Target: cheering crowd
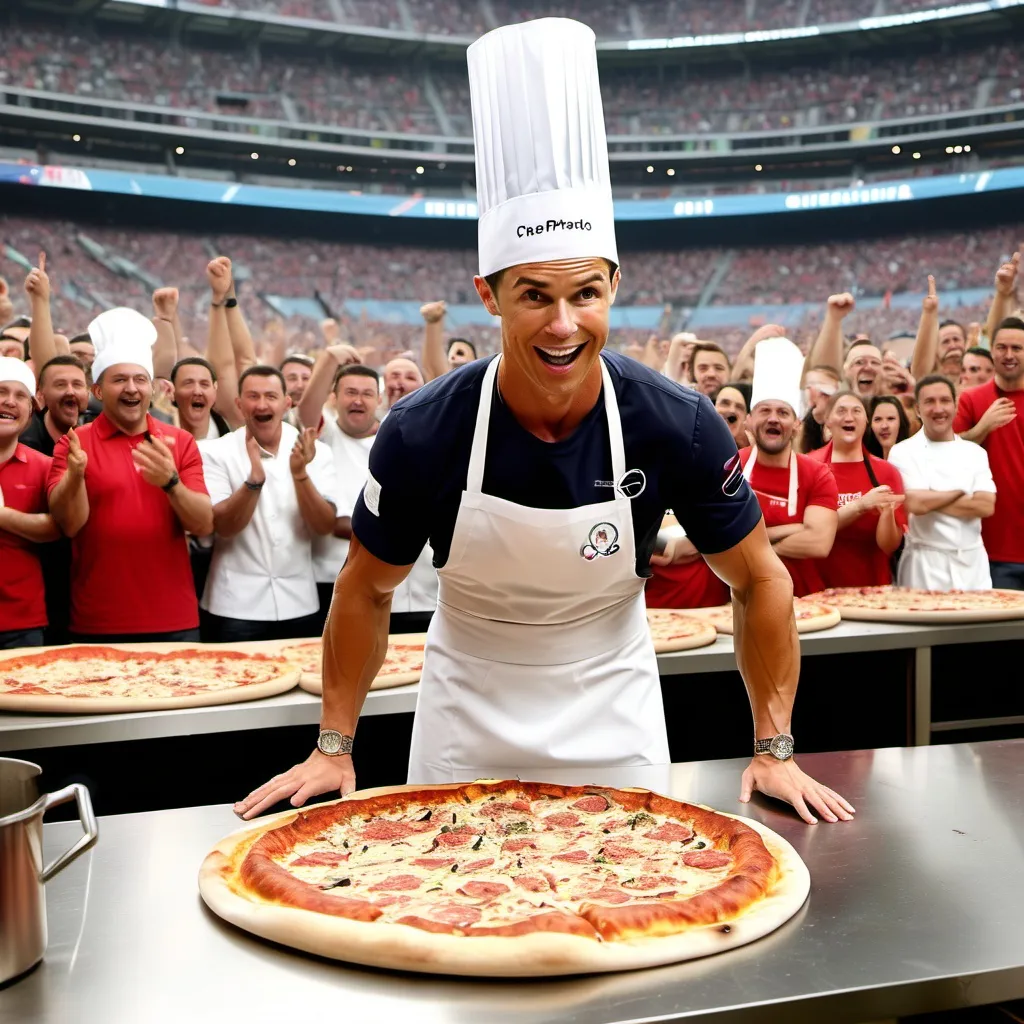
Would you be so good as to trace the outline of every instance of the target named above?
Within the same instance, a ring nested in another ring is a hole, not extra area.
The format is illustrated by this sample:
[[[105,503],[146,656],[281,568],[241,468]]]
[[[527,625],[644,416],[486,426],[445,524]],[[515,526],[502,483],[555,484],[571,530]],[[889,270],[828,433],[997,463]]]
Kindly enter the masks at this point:
[[[478,357],[472,343],[445,332],[445,302],[425,303],[422,348],[373,367],[370,350],[344,343],[338,323],[325,320],[316,356],[286,351],[281,338],[253,340],[236,290],[231,260],[220,256],[207,264],[208,342],[203,354],[182,334],[177,287],[156,289],[151,318],[122,306],[100,313],[81,334],[54,331],[45,253],[23,282],[27,314],[19,316],[4,284],[0,294],[0,472],[0,649],[73,641],[285,639],[319,634],[348,548],[354,502],[367,481],[369,454],[379,422],[404,395]],[[984,325],[940,321],[935,279],[930,279],[912,348],[843,333],[856,301],[848,292],[829,296],[818,336],[804,355],[788,342],[773,355],[786,329],[769,323],[754,332],[733,359],[716,343],[683,334],[625,350],[677,383],[705,394],[728,425],[739,449],[722,488],[749,483],[759,499],[773,545],[792,575],[798,597],[831,586],[898,584],[933,589],[1024,588],[1024,552],[1020,527],[1024,498],[1024,325],[1017,295],[1019,257],[1018,252],[995,273],[995,293]],[[665,608],[726,604],[728,592],[670,514],[654,548],[647,603]],[[392,601],[392,632],[422,631],[436,603],[437,579],[428,545]],[[751,405],[755,365],[788,358],[797,352],[793,389]]]

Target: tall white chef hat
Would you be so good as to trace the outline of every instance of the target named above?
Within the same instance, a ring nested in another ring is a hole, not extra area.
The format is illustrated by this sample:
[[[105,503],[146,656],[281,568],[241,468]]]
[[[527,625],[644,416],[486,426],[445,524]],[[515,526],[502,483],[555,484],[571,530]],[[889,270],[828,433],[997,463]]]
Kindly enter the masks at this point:
[[[153,366],[152,347],[157,339],[156,328],[149,319],[132,309],[120,307],[103,312],[89,324],[88,331],[96,352],[92,368],[93,380],[98,381],[103,372],[111,366],[124,363],[141,366],[152,378],[154,371]]]
[[[12,357],[0,357],[0,382],[14,382],[21,383],[27,390],[30,396],[34,396],[36,392],[36,382],[33,372],[22,360]]]
[[[485,276],[521,263],[584,257],[604,257],[618,264],[604,119],[598,79],[595,34],[587,25],[565,18],[545,18],[492,30],[467,48],[474,134],[479,221],[479,274]]]
[[[803,414],[803,396],[801,385],[804,362],[804,356],[793,342],[783,337],[764,339],[755,348],[751,408],[764,401],[777,401],[789,404],[799,418]]]

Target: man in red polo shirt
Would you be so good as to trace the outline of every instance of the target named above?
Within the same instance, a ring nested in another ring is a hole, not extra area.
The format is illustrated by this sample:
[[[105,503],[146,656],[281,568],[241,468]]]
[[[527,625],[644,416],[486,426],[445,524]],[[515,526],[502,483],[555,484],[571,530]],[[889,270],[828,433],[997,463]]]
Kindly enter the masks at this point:
[[[965,439],[980,444],[988,453],[991,472],[999,496],[994,513],[982,522],[982,538],[989,558],[993,588],[1024,590],[1024,441],[1024,319],[1009,317],[998,323],[991,340],[991,353],[995,368],[994,378],[987,383],[963,391],[960,396],[953,430]]]
[[[39,646],[44,642],[43,629],[47,624],[44,583],[37,545],[58,539],[59,533],[47,509],[45,485],[51,462],[50,458],[20,443],[19,436],[32,417],[35,382],[32,372],[21,359],[0,356],[0,567],[0,649]]]
[[[793,440],[799,426],[800,386],[804,358],[788,338],[774,338],[760,342],[755,351],[755,366],[750,419],[755,445],[744,449],[737,455],[742,472],[757,496],[772,545],[786,566],[793,581],[794,596],[801,597],[823,588],[823,582],[814,560],[828,557],[838,528],[838,489],[828,467],[794,451]],[[738,472],[727,478],[724,487],[739,486]]]
[[[47,485],[51,512],[63,532],[73,538],[71,631],[74,640],[105,641],[199,640],[198,610],[185,535],[208,536],[213,530],[212,506],[203,479],[201,456],[190,434],[147,415],[153,391],[152,345],[157,335],[151,322],[133,310],[115,309],[100,315],[88,328],[96,350],[94,391],[104,410],[91,424],[69,432],[57,444]]]

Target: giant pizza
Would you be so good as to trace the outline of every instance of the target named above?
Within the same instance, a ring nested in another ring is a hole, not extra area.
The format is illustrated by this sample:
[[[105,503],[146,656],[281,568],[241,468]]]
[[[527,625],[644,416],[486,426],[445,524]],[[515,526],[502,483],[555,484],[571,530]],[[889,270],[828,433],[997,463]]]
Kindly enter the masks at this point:
[[[936,591],[888,586],[835,588],[810,595],[810,599],[838,608],[842,618],[852,620],[926,624],[986,622],[1024,618],[1024,592],[1009,590]]]
[[[373,690],[383,689],[418,682],[422,672],[426,634],[397,634],[389,636],[387,655],[371,686]],[[302,689],[317,695],[322,694],[322,642],[319,638],[302,641],[290,642],[278,649],[281,655],[299,665],[301,669],[299,684]]]
[[[783,925],[802,906],[810,887],[806,867],[786,840],[759,824],[642,790],[505,781],[369,790],[339,801],[272,816],[221,841],[202,863],[198,884],[204,901],[222,918],[258,936],[319,955],[366,965],[433,973],[488,976],[534,976],[624,970],[695,958],[748,943]]]
[[[145,644],[75,645],[7,651],[0,656],[0,710],[44,713],[107,713],[162,710],[246,701],[276,695],[295,687],[300,669],[284,656],[218,645]]]

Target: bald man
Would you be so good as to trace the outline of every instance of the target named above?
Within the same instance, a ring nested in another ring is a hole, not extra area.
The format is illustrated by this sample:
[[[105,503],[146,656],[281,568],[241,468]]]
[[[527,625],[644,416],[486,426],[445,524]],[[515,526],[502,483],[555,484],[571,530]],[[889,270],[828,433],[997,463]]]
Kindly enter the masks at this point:
[[[419,367],[410,359],[400,357],[392,360],[385,365],[383,377],[388,410],[390,410],[398,400],[423,386],[425,382]]]

